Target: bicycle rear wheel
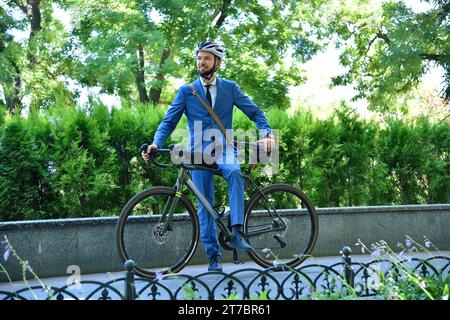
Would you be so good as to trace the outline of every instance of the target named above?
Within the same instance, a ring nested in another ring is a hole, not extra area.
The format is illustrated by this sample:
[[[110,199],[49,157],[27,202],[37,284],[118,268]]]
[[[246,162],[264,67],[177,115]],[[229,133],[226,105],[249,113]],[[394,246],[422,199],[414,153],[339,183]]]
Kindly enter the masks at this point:
[[[116,226],[116,238],[119,254],[123,262],[131,259],[136,263],[135,272],[141,277],[154,278],[160,275],[177,272],[187,265],[193,255],[198,244],[199,234],[199,228],[198,217],[192,204],[185,196],[177,197],[174,189],[167,187],[154,187],[136,194],[123,208]],[[171,202],[178,199],[173,216],[167,230],[163,230],[165,221],[162,214]]]
[[[251,197],[245,210],[244,226],[248,240],[255,249],[248,254],[256,263],[265,268],[282,265],[293,268],[305,260],[312,251],[316,243],[318,235],[318,219],[314,206],[304,193],[291,185],[283,184],[274,184],[261,189],[262,193],[256,193]]]

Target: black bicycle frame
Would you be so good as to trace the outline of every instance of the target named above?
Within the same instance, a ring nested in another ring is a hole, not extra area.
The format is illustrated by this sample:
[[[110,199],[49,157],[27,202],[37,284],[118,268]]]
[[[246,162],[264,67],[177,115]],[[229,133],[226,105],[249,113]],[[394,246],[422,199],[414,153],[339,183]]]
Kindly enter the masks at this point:
[[[227,226],[222,221],[219,214],[205,197],[198,189],[193,182],[190,174],[187,168],[181,167],[174,189],[176,190],[176,194],[174,198],[169,198],[166,204],[163,212],[159,221],[161,223],[163,223],[163,227],[162,231],[163,233],[169,228],[174,212],[179,200],[183,193],[183,185],[187,185],[188,187],[194,194],[203,205],[211,216],[212,216],[215,222],[223,233],[225,234],[227,238],[231,238],[231,233]]]
[[[188,187],[203,205],[207,211],[213,218],[215,222],[227,239],[231,238],[231,233],[229,229],[222,220],[219,214],[205,197],[198,189],[193,182],[188,169],[182,166],[179,173],[177,180],[174,186],[176,192],[175,197],[169,198],[165,206],[159,222],[163,224],[162,233],[166,232],[170,227],[170,223],[179,200],[183,193],[183,185],[187,185]],[[268,226],[258,230],[247,233],[247,237],[255,236],[269,232],[284,230],[286,226],[276,210],[270,203],[267,198],[250,176],[251,172],[250,172],[244,176],[244,191],[248,186],[249,183],[255,192],[259,192],[262,196],[263,202],[272,219],[278,216],[281,226],[277,228],[273,228],[273,226]]]

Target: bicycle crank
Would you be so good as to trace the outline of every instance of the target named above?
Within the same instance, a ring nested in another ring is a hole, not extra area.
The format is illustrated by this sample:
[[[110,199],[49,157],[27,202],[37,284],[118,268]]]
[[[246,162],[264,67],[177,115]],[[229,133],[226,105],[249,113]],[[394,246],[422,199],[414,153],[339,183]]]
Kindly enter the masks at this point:
[[[219,236],[218,238],[220,246],[226,250],[230,251],[233,250],[233,249],[230,244],[230,239],[226,239],[224,234],[222,233],[224,232],[219,232]]]

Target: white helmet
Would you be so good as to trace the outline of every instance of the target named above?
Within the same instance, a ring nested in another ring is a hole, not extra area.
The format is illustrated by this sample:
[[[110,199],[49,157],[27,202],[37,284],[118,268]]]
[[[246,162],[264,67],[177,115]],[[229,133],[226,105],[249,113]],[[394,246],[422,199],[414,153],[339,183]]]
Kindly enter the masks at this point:
[[[195,51],[195,55],[197,55],[199,51],[204,51],[212,53],[214,55],[221,60],[223,60],[224,54],[225,53],[223,48],[218,44],[213,41],[204,41],[199,43],[196,50]]]

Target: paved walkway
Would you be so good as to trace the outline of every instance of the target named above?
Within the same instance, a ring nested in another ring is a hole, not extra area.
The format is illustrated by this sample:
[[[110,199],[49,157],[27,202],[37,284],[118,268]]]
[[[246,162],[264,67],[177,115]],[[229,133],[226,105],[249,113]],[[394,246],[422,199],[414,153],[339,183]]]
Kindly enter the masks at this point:
[[[87,274],[80,274],[80,281],[94,281],[105,282],[125,277],[125,272],[115,272],[111,273]],[[226,263],[222,264],[224,273],[231,273],[243,269],[253,268],[251,269],[265,270],[252,261],[247,261],[242,264]],[[314,264],[331,265],[341,262],[341,257],[337,254],[336,256],[318,257],[312,257],[304,261],[302,265]],[[72,279],[70,275],[58,277],[46,278],[40,280],[47,286],[62,287],[67,284],[70,284]],[[188,265],[178,273],[180,274],[195,275],[207,272],[208,265]],[[15,281],[11,283],[5,282],[0,282],[0,290],[22,289],[27,284],[23,281]],[[354,255],[352,257],[353,261],[362,262],[367,262],[373,259],[370,255]],[[39,281],[32,279],[28,280],[29,287],[30,286],[40,285]]]
[[[78,297],[86,297],[98,284],[93,283],[89,285],[88,281],[107,282],[125,277],[125,272],[115,272],[113,273],[91,274],[82,274],[78,280],[83,282],[83,286],[72,285],[68,290]],[[228,274],[242,270],[237,277],[244,283],[248,283],[258,275],[257,271],[247,270],[249,269],[264,270],[253,262],[246,262],[242,264],[223,263],[223,272]],[[0,291],[16,291],[27,287],[40,286],[40,281],[32,279],[26,282],[22,281],[17,281],[10,283],[6,282],[0,283]],[[74,276],[66,275],[68,276],[40,279],[45,286],[50,286],[55,288],[59,288],[76,283]],[[337,255],[336,256],[320,257],[312,257],[306,260],[300,267],[315,264],[327,266],[333,265],[342,261],[341,256]],[[184,268],[178,275],[198,276],[207,272],[207,265],[191,265]],[[200,277],[201,280],[210,287],[216,286],[224,277],[219,274],[208,274]],[[164,279],[159,282],[170,288],[173,289],[179,288],[181,281],[187,279],[180,277],[180,279]],[[450,257],[450,251],[441,251],[439,252],[432,252],[432,255],[423,253],[413,255],[413,257],[426,259],[432,256],[441,256]],[[352,255],[352,261],[366,263],[375,259],[369,254],[359,255]],[[44,290],[36,290],[32,291],[24,291],[24,295],[30,298],[41,298],[45,296]],[[312,268],[308,268],[305,272],[310,278],[314,278],[314,274],[318,274],[324,269]],[[124,282],[118,282],[117,285],[113,284],[118,292],[124,292]],[[283,280],[287,273],[285,272],[271,273],[279,280]],[[146,285],[146,283],[139,283],[139,280],[136,284],[138,290]],[[341,270],[338,266],[335,270]],[[443,265],[444,261],[439,262]],[[226,286],[225,282],[222,286]]]

